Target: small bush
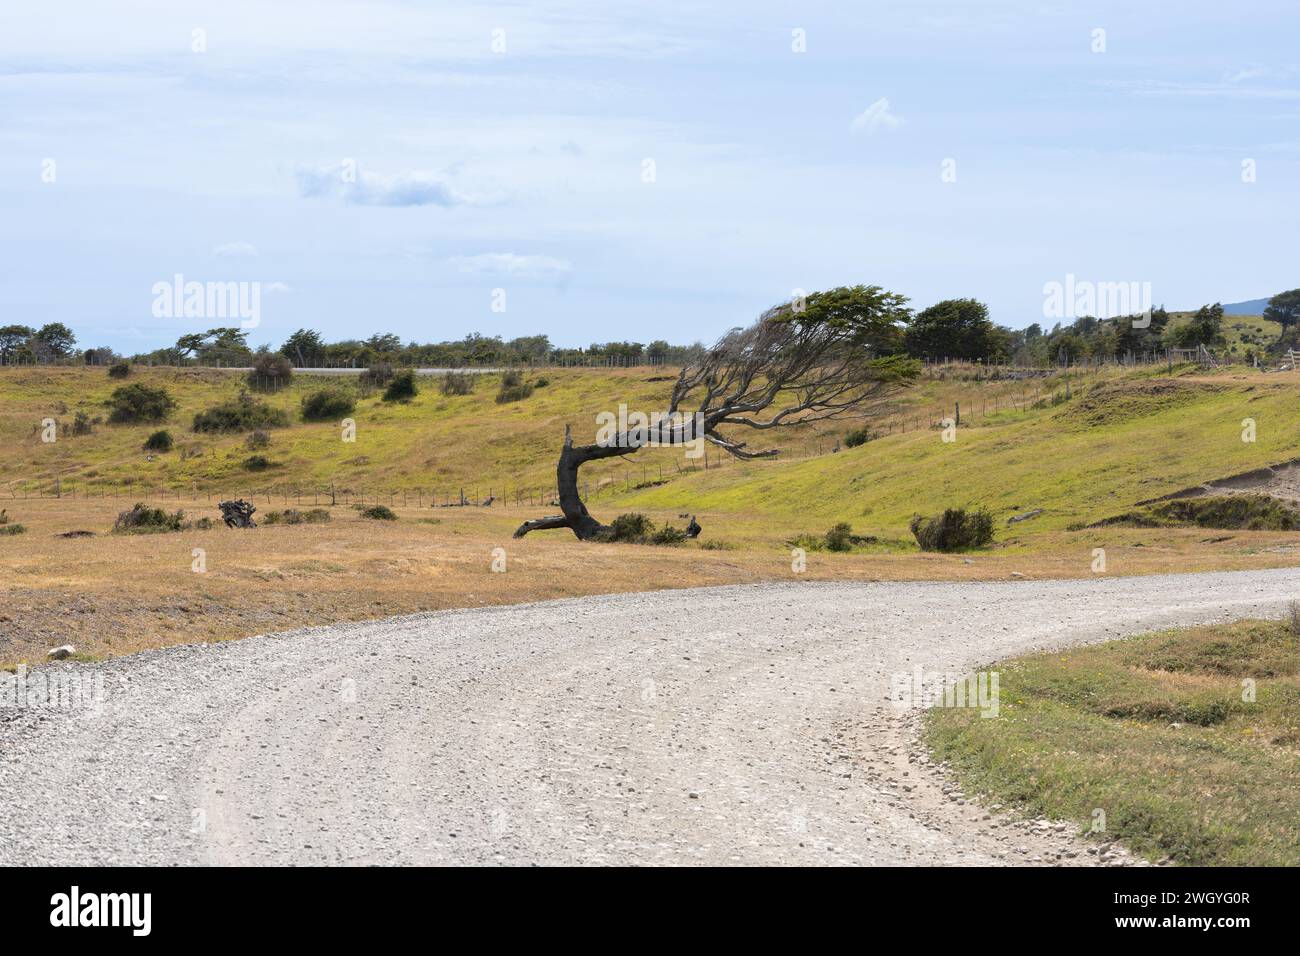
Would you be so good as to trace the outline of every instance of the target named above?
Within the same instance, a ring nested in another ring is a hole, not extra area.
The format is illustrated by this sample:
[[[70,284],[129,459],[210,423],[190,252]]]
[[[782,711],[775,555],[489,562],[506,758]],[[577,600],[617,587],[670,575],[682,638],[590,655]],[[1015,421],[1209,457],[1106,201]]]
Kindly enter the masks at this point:
[[[397,520],[397,515],[388,507],[380,504],[361,510],[360,515],[363,518],[375,520]]]
[[[193,423],[193,432],[224,432],[243,431],[273,427],[283,427],[289,424],[288,416],[283,410],[274,408],[242,392],[238,398],[217,405],[195,415]]]
[[[274,467],[274,463],[263,455],[251,455],[242,462],[242,467],[246,470],[254,472],[264,471]]]
[[[374,387],[386,386],[395,376],[395,370],[390,363],[381,361],[373,364],[360,374],[360,380],[363,385]]]
[[[261,430],[256,430],[249,435],[245,443],[247,448],[251,451],[256,451],[266,449],[271,443],[270,435],[266,432]]]
[[[351,393],[341,388],[323,388],[302,398],[302,417],[304,421],[334,421],[350,415],[355,409],[355,400]]]
[[[449,372],[441,377],[440,390],[444,396],[461,395],[469,395],[474,389],[476,375],[466,372]]]
[[[85,412],[80,410],[75,413],[73,424],[69,430],[72,436],[80,436],[94,433],[94,426],[99,420],[92,421]]]
[[[261,392],[276,392],[288,384],[292,379],[293,368],[288,358],[281,354],[268,352],[257,356],[246,380],[249,388]]]
[[[170,513],[158,508],[152,508],[138,502],[132,509],[120,513],[112,529],[116,533],[152,533],[182,531],[186,526],[182,510]]]
[[[685,531],[669,526],[659,528],[645,515],[638,513],[626,513],[616,517],[601,533],[599,540],[610,542],[662,545],[675,545],[684,542],[687,538]]]
[[[264,525],[286,524],[291,525],[324,523],[331,520],[330,511],[319,507],[305,511],[301,511],[294,509],[287,509],[283,511],[275,511],[267,513],[262,520]]]
[[[115,390],[107,403],[110,408],[109,422],[118,424],[141,423],[155,423],[164,421],[177,405],[165,389],[149,386],[142,383],[135,383],[130,385],[120,387]]]
[[[850,525],[844,521],[832,527],[824,535],[804,534],[786,542],[791,546],[814,552],[830,551],[843,553],[853,551],[856,546],[876,543],[878,538],[853,534]]]
[[[521,373],[516,370],[510,370],[503,374],[499,391],[496,397],[496,403],[501,404],[523,400],[531,396],[534,388],[531,384],[525,383]]]
[[[143,446],[146,451],[155,451],[164,453],[169,452],[173,449],[174,443],[173,438],[168,430],[159,430],[150,435],[145,441]]]
[[[946,509],[941,516],[927,518],[915,515],[910,524],[910,528],[922,551],[949,552],[981,547],[991,544],[993,536],[993,520],[991,514],[984,509],[968,513],[965,509]]]
[[[534,387],[539,389],[547,387],[549,384],[549,379],[543,376],[538,378],[534,382]]]
[[[649,543],[656,545],[675,545],[683,543],[686,539],[686,534],[683,530],[670,526],[665,526],[658,529],[651,534],[649,538]]]
[[[1286,622],[1290,633],[1294,636],[1300,637],[1300,601],[1291,601],[1288,606]]]
[[[863,427],[849,432],[844,436],[843,441],[845,446],[851,448],[863,445],[875,437],[867,428]]]
[[[853,546],[851,525],[846,522],[840,522],[835,525],[827,532],[825,540],[827,549],[833,552],[847,552],[852,550]]]
[[[413,370],[408,369],[394,375],[385,390],[382,399],[386,402],[406,402],[414,398],[418,393]]]
[[[131,368],[130,363],[126,361],[119,361],[110,366],[107,373],[110,378],[117,379],[122,379],[129,376]]]
[[[654,530],[653,522],[644,514],[636,513],[626,513],[616,517],[606,528],[602,534],[602,540],[613,542],[643,542]]]
[[[27,532],[25,526],[20,523],[7,523],[0,526],[0,536],[14,536]]]

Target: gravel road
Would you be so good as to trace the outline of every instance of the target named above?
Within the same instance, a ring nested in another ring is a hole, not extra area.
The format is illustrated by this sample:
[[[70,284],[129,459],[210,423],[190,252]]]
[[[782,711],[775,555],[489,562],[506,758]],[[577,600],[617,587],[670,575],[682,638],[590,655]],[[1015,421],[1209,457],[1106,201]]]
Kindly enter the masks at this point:
[[[916,762],[913,719],[890,701],[890,675],[914,671],[962,673],[1017,653],[1176,625],[1250,616],[1276,616],[1300,591],[1300,569],[1232,573],[1001,583],[796,583],[664,591],[422,615],[150,652],[94,665],[57,664],[30,673],[91,689],[103,677],[102,707],[0,707],[0,864],[887,864],[1096,863],[1072,833],[996,819],[945,792],[937,772]]]

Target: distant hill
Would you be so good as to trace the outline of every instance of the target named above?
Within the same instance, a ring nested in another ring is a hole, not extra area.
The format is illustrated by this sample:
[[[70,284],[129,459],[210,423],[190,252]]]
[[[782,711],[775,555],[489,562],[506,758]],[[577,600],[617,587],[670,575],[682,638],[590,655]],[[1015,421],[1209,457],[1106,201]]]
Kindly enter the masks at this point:
[[[1262,315],[1268,303],[1268,297],[1233,303],[1223,303],[1224,313],[1230,315],[1248,315],[1255,316]]]

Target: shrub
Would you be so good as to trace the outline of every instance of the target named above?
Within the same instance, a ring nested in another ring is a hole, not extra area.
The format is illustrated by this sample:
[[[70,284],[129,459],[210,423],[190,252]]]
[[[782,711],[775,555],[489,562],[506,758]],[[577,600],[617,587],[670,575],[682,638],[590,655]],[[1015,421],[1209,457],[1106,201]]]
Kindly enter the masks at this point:
[[[663,545],[674,545],[682,543],[687,537],[685,531],[669,526],[659,528],[645,515],[638,513],[626,513],[616,517],[601,533],[599,540],[610,542]]]
[[[875,437],[867,428],[863,427],[848,432],[844,437],[843,442],[845,446],[851,448],[860,446],[871,440]]]
[[[875,543],[878,539],[873,536],[853,535],[850,524],[841,521],[822,535],[805,533],[786,542],[791,546],[814,552],[830,551],[843,553],[852,551],[856,546]]]
[[[194,432],[223,432],[242,431],[272,427],[282,427],[288,425],[288,416],[283,410],[274,408],[262,401],[253,398],[244,392],[239,397],[212,407],[195,415],[193,425]]]
[[[833,526],[826,534],[825,539],[826,548],[833,552],[847,552],[853,549],[853,537],[850,523],[840,522]]]
[[[20,523],[7,523],[0,526],[0,536],[14,536],[26,532],[25,526]]]
[[[415,372],[409,369],[394,375],[388,384],[383,395],[383,401],[387,402],[398,401],[403,402],[411,400],[419,393],[415,381]]]
[[[304,512],[294,509],[287,509],[283,511],[275,511],[267,513],[262,520],[264,525],[286,524],[290,525],[324,523],[331,520],[330,512],[326,509],[320,508],[314,508]]]
[[[950,552],[985,546],[991,542],[993,537],[993,522],[991,514],[984,509],[968,513],[965,509],[946,509],[941,516],[927,518],[915,515],[910,524],[910,528],[922,551]]]
[[[360,513],[361,517],[374,520],[397,520],[397,516],[389,507],[382,505],[376,505],[371,507],[363,509]]]
[[[328,421],[337,420],[350,414],[355,410],[355,400],[351,393],[341,388],[323,388],[302,398],[302,417],[304,421]]]
[[[111,410],[109,417],[110,423],[155,423],[164,421],[177,405],[165,389],[146,385],[142,383],[135,383],[130,385],[120,387],[115,390],[107,403]]]
[[[292,377],[293,368],[288,358],[281,354],[267,352],[257,356],[251,369],[247,376],[247,385],[254,390],[261,392],[275,392],[287,385]]]
[[[143,446],[146,451],[154,451],[166,453],[172,450],[174,443],[172,436],[167,430],[159,430],[150,435],[145,441]]]
[[[1184,527],[1192,525],[1210,529],[1292,531],[1300,528],[1300,513],[1286,502],[1265,494],[1242,494],[1238,495],[1209,496],[1165,501],[1099,521],[1097,526],[1114,525],[1127,525],[1139,527]]]
[[[267,432],[260,430],[256,430],[249,435],[245,443],[247,448],[252,451],[262,450],[270,446],[271,440],[270,436]]]
[[[251,455],[242,462],[242,467],[249,471],[264,471],[274,467],[274,463],[263,455]]]
[[[174,513],[168,513],[162,509],[149,507],[140,502],[131,509],[120,513],[112,529],[116,533],[153,533],[179,531],[185,529],[184,513],[178,510]]]
[[[1300,528],[1300,513],[1281,500],[1262,494],[1244,494],[1172,500],[1155,506],[1151,510],[1156,517],[1172,523],[1193,523],[1203,528],[1290,531]]]
[[[129,362],[125,361],[118,361],[110,366],[107,373],[110,378],[121,379],[128,377],[131,368]]]
[[[510,370],[503,374],[500,388],[495,400],[498,404],[502,404],[527,399],[533,393],[533,386],[523,381],[522,374],[516,370]]]
[[[71,435],[78,436],[92,434],[94,430],[94,424],[83,410],[75,413],[74,421],[70,429]]]
[[[391,363],[381,361],[373,364],[360,374],[360,380],[363,385],[374,387],[379,387],[387,385],[392,380],[396,373]]]
[[[536,379],[533,386],[538,389],[547,387],[549,384],[549,379],[543,376]]]
[[[607,526],[601,536],[603,540],[611,542],[631,542],[640,543],[654,530],[653,522],[645,515],[638,513],[626,513],[618,516]]]
[[[466,372],[448,372],[441,377],[440,390],[444,396],[459,395],[468,395],[473,391],[476,375]]]
[[[651,534],[649,538],[649,543],[656,545],[675,545],[680,544],[686,540],[686,534],[683,530],[670,526],[665,526],[658,529]]]

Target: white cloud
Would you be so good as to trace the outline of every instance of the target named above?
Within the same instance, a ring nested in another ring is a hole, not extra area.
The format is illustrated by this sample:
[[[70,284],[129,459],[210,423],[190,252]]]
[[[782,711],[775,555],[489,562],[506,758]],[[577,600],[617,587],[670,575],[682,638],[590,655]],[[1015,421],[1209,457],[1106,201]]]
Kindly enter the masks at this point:
[[[854,117],[850,127],[853,132],[864,132],[870,135],[880,129],[895,128],[903,123],[903,118],[891,112],[889,102],[887,98],[882,97],[871,104],[866,110]]]
[[[470,198],[456,191],[435,173],[413,172],[390,176],[365,172],[351,160],[331,166],[299,166],[295,173],[300,195],[304,197],[330,197],[361,205],[395,207],[433,205],[448,207],[470,202]]]
[[[216,246],[213,250],[215,255],[226,258],[249,258],[258,256],[257,248],[250,242],[237,241]]]
[[[448,265],[460,272],[470,274],[499,275],[514,278],[550,278],[568,274],[573,267],[567,260],[541,255],[520,255],[513,253],[486,253],[473,256],[456,256],[446,260]]]

